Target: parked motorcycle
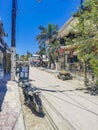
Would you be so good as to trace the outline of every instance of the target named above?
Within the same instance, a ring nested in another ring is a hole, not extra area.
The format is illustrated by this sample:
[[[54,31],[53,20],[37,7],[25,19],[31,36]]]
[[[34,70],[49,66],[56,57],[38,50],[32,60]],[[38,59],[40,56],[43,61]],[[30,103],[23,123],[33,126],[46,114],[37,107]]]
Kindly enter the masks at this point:
[[[28,82],[22,84],[24,85],[22,86],[25,99],[25,104],[30,107],[30,108],[34,110],[39,114],[44,115],[43,109],[42,106],[42,102],[40,98],[40,93],[42,93],[38,90],[39,89],[33,86]]]

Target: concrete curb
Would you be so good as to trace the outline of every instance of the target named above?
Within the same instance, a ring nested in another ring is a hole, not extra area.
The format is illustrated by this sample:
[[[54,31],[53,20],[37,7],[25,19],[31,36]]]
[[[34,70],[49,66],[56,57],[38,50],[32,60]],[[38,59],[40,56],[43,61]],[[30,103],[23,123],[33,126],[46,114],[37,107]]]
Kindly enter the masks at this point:
[[[19,102],[19,106],[20,114],[17,122],[18,124],[18,130],[26,130],[25,125],[23,118],[22,106],[21,103],[19,93],[19,89],[17,83],[15,83],[18,93],[17,92],[17,97]]]
[[[21,104],[19,96],[19,92],[18,88],[19,89],[16,82],[15,81],[11,81],[10,79],[10,75],[5,75],[3,79],[1,80],[0,81],[3,83],[1,84],[0,85],[1,89],[0,96],[1,101],[2,105],[1,103],[0,119],[0,130],[2,129],[2,130],[8,129],[12,130],[10,129],[17,130],[25,130],[25,127],[23,117]]]
[[[18,127],[18,130],[26,130],[25,123],[23,117],[22,105],[21,102],[20,97],[18,84],[16,83],[18,80],[19,79],[15,78],[16,80],[15,84],[18,92],[17,95],[19,103],[19,105],[20,115],[18,119],[18,125],[19,123]]]

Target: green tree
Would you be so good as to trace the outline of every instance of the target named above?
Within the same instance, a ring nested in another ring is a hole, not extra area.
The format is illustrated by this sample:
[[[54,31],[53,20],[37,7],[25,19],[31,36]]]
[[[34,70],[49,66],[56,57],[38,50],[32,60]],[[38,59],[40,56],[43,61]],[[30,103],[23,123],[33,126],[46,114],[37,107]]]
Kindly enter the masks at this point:
[[[87,62],[89,62],[92,68],[92,69],[96,76],[98,76],[98,71],[96,71],[98,68],[98,52],[97,54],[98,48],[98,33],[97,35],[98,31],[98,1],[96,0],[85,0],[85,2],[83,4],[83,10],[80,9],[79,13],[77,14],[79,14],[77,20],[78,18],[78,22],[77,23],[73,28],[77,33],[76,32],[77,37],[74,39],[73,40],[75,44],[75,41],[78,45],[79,55],[79,59],[83,61],[85,64],[85,79],[86,77],[86,66]]]
[[[27,58],[27,55],[21,55],[20,58],[21,60],[25,61],[29,60]]]
[[[27,50],[27,58],[28,60],[31,56],[32,58],[32,53]]]
[[[41,56],[46,54],[46,52],[45,48],[40,48],[40,50],[36,53],[39,54]]]
[[[55,41],[50,44],[49,43],[48,51],[48,55],[51,55],[54,62],[55,59],[56,61],[58,51],[60,44],[59,40],[57,38]]]
[[[42,52],[43,50],[43,54],[45,50],[46,52],[46,46],[47,42],[46,44],[47,40],[49,45],[56,37],[58,33],[58,25],[50,24],[49,23],[47,27],[40,26],[39,29],[41,32],[40,33],[36,38],[38,41],[39,47]]]

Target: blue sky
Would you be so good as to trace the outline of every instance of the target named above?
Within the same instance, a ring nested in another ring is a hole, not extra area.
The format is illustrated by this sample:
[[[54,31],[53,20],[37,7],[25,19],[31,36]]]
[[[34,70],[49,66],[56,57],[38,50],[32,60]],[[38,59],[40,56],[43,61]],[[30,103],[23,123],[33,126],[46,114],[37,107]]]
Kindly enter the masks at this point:
[[[16,50],[18,54],[26,54],[27,50],[31,52],[31,53],[35,53],[38,49],[38,45],[36,39],[36,37],[39,33],[38,27],[41,25],[43,26],[47,26],[49,23],[58,24],[60,29],[64,24],[78,8],[78,7],[80,4],[80,0],[42,0],[42,2],[37,2],[37,0],[17,0],[17,9],[18,8],[17,12],[17,16],[16,35]],[[9,44],[7,45],[11,46],[11,12],[12,0],[0,0],[0,16],[2,20],[4,27],[6,33],[8,33],[8,37],[4,40]]]

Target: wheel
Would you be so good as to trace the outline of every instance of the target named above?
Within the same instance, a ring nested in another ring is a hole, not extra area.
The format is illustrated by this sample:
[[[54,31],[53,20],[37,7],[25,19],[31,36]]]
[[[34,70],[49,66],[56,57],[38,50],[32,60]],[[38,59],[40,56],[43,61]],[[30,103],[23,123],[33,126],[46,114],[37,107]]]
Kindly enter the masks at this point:
[[[58,75],[58,79],[60,79],[60,75]]]
[[[70,75],[70,79],[73,79],[72,75],[71,77]]]
[[[43,113],[42,104],[42,102],[39,96],[40,95],[35,95],[34,98],[34,106],[37,113]]]
[[[22,81],[21,83],[20,81],[18,84],[19,87],[22,87],[23,85]]]
[[[62,80],[65,80],[65,76],[63,74],[61,77]]]
[[[68,80],[69,78],[69,76],[65,76],[65,79]]]

